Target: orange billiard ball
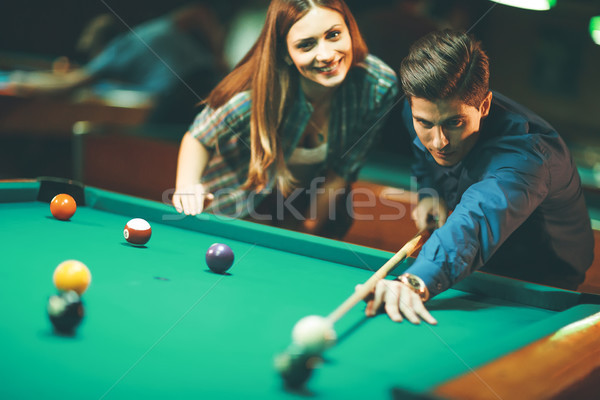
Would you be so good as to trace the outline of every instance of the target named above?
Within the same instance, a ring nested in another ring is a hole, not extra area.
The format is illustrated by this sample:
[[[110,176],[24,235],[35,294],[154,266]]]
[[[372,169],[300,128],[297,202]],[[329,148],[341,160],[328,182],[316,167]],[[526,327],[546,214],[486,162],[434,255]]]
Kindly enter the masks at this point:
[[[54,284],[59,291],[67,291],[72,290],[76,292],[81,296],[87,289],[91,281],[91,274],[86,265],[79,261],[75,260],[66,260],[58,265],[55,270],[53,276],[53,280]]]
[[[56,219],[63,220],[69,220],[74,214],[76,210],[77,206],[75,201],[72,196],[63,193],[55,196],[50,203],[50,209],[51,213]]]

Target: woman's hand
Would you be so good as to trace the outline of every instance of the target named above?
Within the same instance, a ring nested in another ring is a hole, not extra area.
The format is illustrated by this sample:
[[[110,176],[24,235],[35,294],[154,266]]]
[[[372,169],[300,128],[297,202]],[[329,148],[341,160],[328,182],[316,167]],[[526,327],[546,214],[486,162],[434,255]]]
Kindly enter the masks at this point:
[[[214,197],[200,182],[202,174],[210,158],[210,154],[204,146],[188,132],[183,137],[179,152],[175,190],[173,197],[173,204],[177,211],[186,215],[196,215],[202,213]]]
[[[173,204],[177,211],[186,215],[196,215],[202,213],[205,208],[210,204],[214,197],[213,194],[207,192],[203,184],[197,183],[199,184],[187,185],[180,188],[176,188],[175,194],[173,196]]]

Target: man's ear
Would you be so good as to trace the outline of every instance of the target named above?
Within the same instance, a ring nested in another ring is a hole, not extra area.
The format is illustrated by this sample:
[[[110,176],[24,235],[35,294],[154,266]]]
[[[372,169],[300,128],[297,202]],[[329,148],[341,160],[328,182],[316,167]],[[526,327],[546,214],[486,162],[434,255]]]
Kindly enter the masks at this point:
[[[488,91],[487,95],[485,97],[480,105],[479,110],[481,114],[482,119],[483,118],[487,117],[490,111],[491,105],[491,103],[493,95],[491,91]]]

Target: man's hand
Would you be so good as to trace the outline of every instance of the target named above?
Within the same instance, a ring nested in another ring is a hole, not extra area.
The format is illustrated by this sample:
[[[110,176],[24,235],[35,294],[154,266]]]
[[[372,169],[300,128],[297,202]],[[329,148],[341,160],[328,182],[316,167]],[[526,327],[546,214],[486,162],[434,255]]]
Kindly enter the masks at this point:
[[[173,197],[173,204],[177,211],[186,215],[196,215],[202,213],[203,211],[214,198],[213,194],[207,192],[202,184],[195,184],[180,188],[177,188]]]
[[[20,71],[16,71],[11,74],[9,78],[8,89],[20,96],[56,96],[69,94],[74,90],[93,82],[95,78],[90,75],[82,69],[75,69],[58,75],[48,71],[34,71],[30,72]]]
[[[441,227],[445,223],[448,216],[448,212],[447,207],[443,199],[436,197],[426,197],[421,200],[412,212],[412,218],[415,222],[416,226],[419,231],[431,226],[432,221],[436,221],[435,228]]]
[[[374,316],[383,304],[385,311],[393,321],[400,322],[405,318],[414,324],[420,324],[421,319],[433,325],[438,324],[425,307],[419,295],[409,287],[399,281],[382,279],[377,284],[373,296],[367,299],[367,305],[365,313],[369,317]],[[358,284],[357,289],[362,286]]]

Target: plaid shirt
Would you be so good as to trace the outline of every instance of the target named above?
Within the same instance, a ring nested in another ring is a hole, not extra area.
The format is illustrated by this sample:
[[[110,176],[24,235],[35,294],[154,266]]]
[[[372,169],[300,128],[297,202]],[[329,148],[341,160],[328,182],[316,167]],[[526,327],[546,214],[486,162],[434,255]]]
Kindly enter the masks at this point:
[[[395,103],[398,93],[397,77],[393,70],[376,57],[369,55],[361,64],[351,69],[346,78],[335,94],[331,109],[327,157],[325,163],[327,170],[332,170],[349,183],[355,180],[383,124],[384,119]],[[266,189],[260,193],[240,189],[247,178],[250,156],[250,132],[251,96],[249,90],[235,95],[224,105],[217,109],[206,107],[196,118],[190,128],[191,135],[198,139],[212,154],[202,178],[202,182],[216,197],[206,211],[238,218],[246,216],[275,185],[275,180],[272,176]],[[296,97],[281,125],[280,139],[285,159],[289,159],[305,130],[313,112],[312,106],[305,98],[302,90],[297,90]]]

